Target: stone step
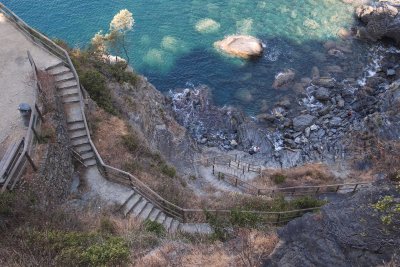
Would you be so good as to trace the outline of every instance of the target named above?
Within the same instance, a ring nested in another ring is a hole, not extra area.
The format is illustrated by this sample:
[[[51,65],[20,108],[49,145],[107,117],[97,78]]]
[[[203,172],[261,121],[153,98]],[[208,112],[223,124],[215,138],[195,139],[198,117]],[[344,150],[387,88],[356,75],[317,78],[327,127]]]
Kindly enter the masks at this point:
[[[72,131],[76,130],[85,129],[85,125],[83,120],[79,120],[77,121],[73,121],[75,122],[68,123],[68,131]]]
[[[86,129],[84,128],[82,129],[78,129],[71,131],[69,131],[69,136],[71,140],[73,139],[87,135]]]
[[[134,193],[128,201],[125,206],[123,211],[125,218],[136,206],[141,201],[142,197],[140,194]]]
[[[142,211],[139,215],[139,217],[143,219],[144,220],[148,219],[148,217],[154,208],[154,205],[149,202],[148,202],[146,206],[144,207]]]
[[[64,62],[60,62],[56,64],[48,67],[45,69],[47,71],[57,68],[64,66],[65,68],[66,64]]]
[[[73,140],[71,140],[71,142],[74,147],[79,146],[84,144],[88,144],[89,142],[88,136],[86,135],[84,136],[83,136],[79,138],[77,138]]]
[[[167,216],[162,212],[160,212],[157,217],[156,219],[156,223],[157,221],[158,223],[163,224],[166,219]],[[165,229],[165,226],[164,227]]]
[[[173,220],[171,217],[166,217],[166,218],[163,223],[164,226],[167,231],[169,231],[169,230],[171,226],[171,224]]]
[[[75,79],[71,79],[71,80],[64,81],[60,81],[56,83],[57,85],[56,87],[59,89],[66,89],[64,88],[73,86],[78,87],[77,81]]]
[[[70,69],[69,69],[65,67],[65,68],[60,69],[62,68],[53,69],[50,73],[52,76],[56,76],[55,77],[64,75],[70,73],[73,75]]]
[[[74,95],[72,96],[64,97],[62,101],[63,104],[74,103],[79,103],[80,101],[80,96],[78,95]]]
[[[69,88],[60,90],[60,94],[63,98],[64,97],[72,95],[79,95],[79,92],[77,87],[71,87],[73,88]]]
[[[144,207],[145,207],[148,202],[146,199],[142,198],[138,204],[136,205],[132,211],[132,213],[135,217],[139,215]]]
[[[177,231],[180,224],[180,222],[174,219],[173,219],[170,227],[168,231],[168,232],[173,233]]]
[[[155,221],[158,216],[161,212],[158,208],[154,208],[152,212],[149,214],[148,219],[151,221]]]
[[[55,81],[56,83],[57,84],[73,81],[76,83],[76,80],[74,76],[72,76],[72,77],[68,74],[65,75],[60,77],[56,77]]]
[[[84,143],[86,144],[83,144],[73,149],[81,155],[87,152],[92,151],[92,148],[89,143]]]
[[[78,88],[76,84],[71,84],[73,85],[62,86],[64,87],[58,87],[60,86],[57,87],[58,91],[62,91],[62,90],[74,88]]]
[[[87,159],[89,160],[84,160],[84,162],[85,166],[86,166],[88,167],[97,165],[97,161],[94,159]]]
[[[86,152],[81,154],[81,156],[83,160],[87,160],[90,159],[95,158],[95,155],[93,151],[88,151]]]

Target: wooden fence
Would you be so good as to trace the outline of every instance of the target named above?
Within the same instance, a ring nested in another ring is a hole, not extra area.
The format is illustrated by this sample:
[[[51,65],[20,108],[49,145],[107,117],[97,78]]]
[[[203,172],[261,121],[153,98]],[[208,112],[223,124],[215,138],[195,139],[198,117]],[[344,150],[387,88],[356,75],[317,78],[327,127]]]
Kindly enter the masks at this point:
[[[41,85],[37,77],[37,69],[35,64],[28,50],[28,58],[32,66],[34,79],[36,87],[35,96],[36,101],[32,110],[30,118],[29,124],[26,135],[22,140],[18,142],[15,149],[4,159],[5,163],[0,173],[0,180],[1,188],[0,192],[4,192],[7,188],[12,190],[15,186],[17,182],[22,175],[25,169],[27,162],[31,164],[34,170],[36,170],[36,167],[31,157],[33,151],[34,145],[39,138],[40,128],[43,118],[39,108],[38,92],[42,91]]]

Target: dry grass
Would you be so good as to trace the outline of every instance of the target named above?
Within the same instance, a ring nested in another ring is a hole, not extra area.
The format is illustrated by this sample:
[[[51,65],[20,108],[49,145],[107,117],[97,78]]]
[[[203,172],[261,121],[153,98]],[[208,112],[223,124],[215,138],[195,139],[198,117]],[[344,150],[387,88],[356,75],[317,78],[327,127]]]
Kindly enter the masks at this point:
[[[288,187],[294,186],[311,185],[318,185],[331,184],[335,182],[338,182],[334,175],[330,170],[328,166],[320,163],[316,164],[309,164],[302,166],[289,169],[277,170],[272,169],[264,170],[262,173],[262,175],[252,181],[253,185],[259,188]],[[284,181],[278,185],[274,180],[274,176],[277,175],[284,177]]]
[[[278,241],[277,235],[272,232],[267,233],[251,230],[239,229],[236,233],[235,238],[225,243],[220,242],[204,243],[205,242],[195,243],[169,242],[154,250],[137,260],[135,266],[141,267],[146,266],[152,267],[165,266],[216,266],[220,267],[235,266],[260,266],[265,258],[272,252]]]

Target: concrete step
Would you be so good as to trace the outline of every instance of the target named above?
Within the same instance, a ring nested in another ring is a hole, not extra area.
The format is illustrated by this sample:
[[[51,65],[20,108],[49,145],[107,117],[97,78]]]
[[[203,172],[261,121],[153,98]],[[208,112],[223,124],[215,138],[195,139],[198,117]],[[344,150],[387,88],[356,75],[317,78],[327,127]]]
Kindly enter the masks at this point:
[[[74,76],[72,74],[72,78],[71,75],[67,74],[64,75],[59,77],[55,76],[56,85],[57,84],[68,82],[73,81],[77,82],[76,81],[76,80]]]
[[[84,164],[88,167],[97,165],[97,161],[93,158],[92,159],[84,160]]]
[[[50,74],[55,77],[60,76],[71,73],[73,75],[70,69],[66,67],[62,68],[57,68],[50,71]]]
[[[180,222],[174,219],[173,219],[170,227],[168,232],[173,233],[177,231],[180,224]]]
[[[154,209],[154,205],[149,202],[148,202],[146,206],[144,207],[142,211],[139,215],[139,217],[143,219],[144,220],[148,219],[149,216],[153,209]]]
[[[81,154],[82,159],[86,160],[90,159],[95,158],[95,155],[93,151],[88,151],[86,152]]]
[[[63,62],[60,62],[56,64],[48,67],[47,66],[46,71],[49,71],[53,69],[61,67],[65,67],[67,65]]]
[[[65,88],[74,86],[78,87],[77,81],[74,79],[72,80],[64,81],[60,81],[55,84],[57,84],[57,88],[60,89],[65,89]]]
[[[73,149],[80,154],[80,155],[90,151],[92,151],[92,146],[91,148],[90,144],[87,143],[83,144]]]
[[[68,123],[68,131],[72,131],[80,129],[85,129],[85,125],[83,120],[78,120],[80,121],[76,121]]]
[[[69,131],[69,136],[72,140],[73,139],[87,135],[86,129],[84,127],[83,129],[79,129],[71,131]]]
[[[60,95],[63,97],[69,96],[72,95],[79,95],[79,92],[77,87],[73,87],[71,88],[63,89],[59,90]]]
[[[138,204],[136,205],[132,211],[132,213],[135,217],[139,215],[144,207],[145,207],[148,202],[146,199],[142,198]]]
[[[170,217],[166,217],[166,218],[163,223],[164,226],[167,231],[169,231],[169,230],[171,226],[172,220],[174,220]]]
[[[136,206],[141,201],[142,197],[140,194],[134,193],[128,201],[125,206],[123,211],[125,218]]]
[[[155,221],[158,216],[161,212],[158,208],[154,208],[152,212],[149,214],[148,219],[151,221]]]
[[[85,134],[85,136],[78,138],[75,139],[71,141],[71,142],[74,147],[79,146],[85,144],[89,144],[89,140],[87,136]]]
[[[163,224],[166,219],[166,215],[162,212],[160,212],[156,219],[156,223],[157,222],[161,224]]]
[[[69,85],[61,87],[59,86],[57,87],[58,91],[65,90],[65,89],[78,88],[76,84],[71,84],[73,85]]]
[[[80,101],[80,96],[78,95],[71,95],[73,96],[68,96],[63,98],[62,102],[63,104],[72,103],[79,103]]]

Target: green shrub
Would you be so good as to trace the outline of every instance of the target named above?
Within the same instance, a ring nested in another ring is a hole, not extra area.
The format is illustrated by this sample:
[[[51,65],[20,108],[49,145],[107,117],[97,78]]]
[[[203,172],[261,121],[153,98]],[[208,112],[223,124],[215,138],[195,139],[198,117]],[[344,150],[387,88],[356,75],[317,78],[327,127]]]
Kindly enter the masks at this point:
[[[213,229],[213,233],[211,237],[214,240],[219,240],[223,242],[229,239],[230,235],[228,230],[230,227],[229,223],[225,220],[213,214],[206,210],[204,210],[205,216],[206,216],[206,220],[212,228]]]
[[[44,253],[48,253],[54,256],[58,265],[67,266],[111,266],[120,265],[127,262],[130,255],[128,245],[122,238],[108,235],[105,236],[95,232],[85,233],[78,232],[48,231],[44,232],[38,231],[32,231],[25,234],[30,242],[32,247],[39,249]]]
[[[272,181],[276,184],[281,184],[285,182],[286,178],[286,176],[284,174],[280,173],[276,173],[271,176]]]
[[[255,214],[244,212],[238,209],[233,209],[231,212],[230,223],[231,221],[232,225],[243,227],[255,227],[261,220],[260,216],[259,216],[256,214]]]
[[[166,233],[166,231],[163,225],[155,221],[152,221],[147,219],[144,223],[145,230],[149,232],[151,232],[155,234],[160,237],[164,236]]]
[[[109,72],[116,81],[120,83],[126,82],[132,84],[132,85],[136,85],[139,79],[139,77],[134,73],[127,71],[126,72],[127,66],[128,65],[124,62],[118,62],[114,64],[109,64],[108,72],[109,70]]]
[[[130,162],[125,162],[122,167],[123,170],[129,173],[135,174],[143,169],[141,165],[138,162],[134,161],[128,161]]]
[[[304,196],[306,197],[301,197],[296,199],[292,201],[292,205],[293,205],[295,209],[304,209],[320,207],[326,203],[326,201],[316,199],[316,198],[309,196]]]
[[[80,79],[81,83],[88,92],[92,99],[101,107],[106,111],[112,114],[117,114],[112,104],[111,99],[111,94],[109,90],[106,85],[106,81],[103,75],[99,71],[91,69],[80,74]]]
[[[122,139],[123,145],[132,153],[134,153],[138,151],[141,146],[140,140],[133,134],[131,133],[132,134],[128,134],[121,137]]]
[[[173,178],[176,177],[176,170],[175,168],[164,163],[164,164],[161,165],[160,170],[161,172],[169,177]]]

